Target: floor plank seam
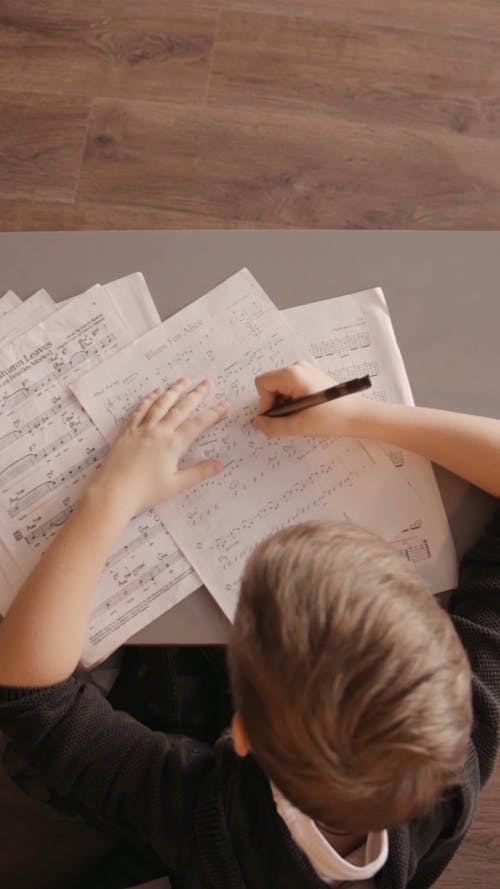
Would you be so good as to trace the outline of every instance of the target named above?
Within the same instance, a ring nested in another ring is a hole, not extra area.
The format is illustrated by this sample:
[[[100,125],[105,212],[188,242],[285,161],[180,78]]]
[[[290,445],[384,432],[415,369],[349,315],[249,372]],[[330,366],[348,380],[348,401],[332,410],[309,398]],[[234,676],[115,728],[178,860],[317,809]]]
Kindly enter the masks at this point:
[[[207,76],[206,88],[203,105],[204,109],[208,107],[208,103],[212,79],[216,48],[219,32],[220,19],[223,11],[219,8],[216,15],[214,26],[214,35],[211,56]]]
[[[88,138],[90,125],[90,121],[93,103],[93,99],[90,99],[85,128],[83,136],[78,169],[73,192],[73,198],[72,203],[76,205],[78,191],[81,177],[82,169]]]
[[[405,32],[409,34],[420,34],[444,38],[452,38],[493,44],[500,47],[500,38],[491,37],[491,33],[478,35],[463,32],[459,30],[435,29],[416,24],[408,24],[396,25],[370,17],[364,17],[357,19],[347,19],[345,15],[322,14],[321,12],[308,14],[304,11],[294,12],[287,8],[257,9],[250,7],[228,5],[221,9],[221,12],[252,16],[286,19],[327,25],[348,27],[353,29],[362,28],[372,28],[397,32]]]

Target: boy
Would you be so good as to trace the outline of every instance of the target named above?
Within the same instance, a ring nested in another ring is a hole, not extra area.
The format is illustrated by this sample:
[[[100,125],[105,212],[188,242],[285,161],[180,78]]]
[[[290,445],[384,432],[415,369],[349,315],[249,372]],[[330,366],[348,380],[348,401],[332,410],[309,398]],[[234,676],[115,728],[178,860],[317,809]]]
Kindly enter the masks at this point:
[[[92,590],[108,553],[126,520],[140,509],[180,492],[223,468],[213,460],[179,471],[177,462],[199,434],[226,413],[226,404],[191,415],[211,389],[207,380],[190,391],[183,378],[165,393],[156,391],[138,406],[71,518],[21,590],[0,629],[0,724],[61,794],[77,802],[83,812],[120,838],[152,850],[175,886],[291,889],[341,884],[419,889],[431,886],[455,852],[473,819],[479,788],[493,771],[500,722],[500,516],[466,560],[461,585],[450,601],[451,619],[442,611],[407,564],[382,541],[359,528],[331,523],[310,523],[281,531],[256,549],[246,569],[228,655],[235,705],[231,736],[225,732],[215,744],[151,730],[113,708],[93,687],[72,678],[83,642]],[[255,425],[266,434],[349,435],[394,441],[438,462],[497,497],[500,493],[500,421],[373,402],[355,395],[281,419],[256,418]],[[304,362],[257,378],[263,414],[278,396],[297,397],[326,387],[331,379]],[[83,885],[98,886],[96,874]]]

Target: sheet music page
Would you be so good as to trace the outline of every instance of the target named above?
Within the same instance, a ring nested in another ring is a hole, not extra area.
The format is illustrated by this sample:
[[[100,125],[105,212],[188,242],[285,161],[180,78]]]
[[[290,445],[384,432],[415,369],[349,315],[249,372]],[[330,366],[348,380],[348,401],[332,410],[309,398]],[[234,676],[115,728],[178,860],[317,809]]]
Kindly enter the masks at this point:
[[[109,294],[117,309],[134,331],[136,338],[162,322],[142,273],[134,273],[110,282],[102,286],[105,292]]]
[[[95,284],[90,289],[92,293],[96,292],[94,287],[101,287],[113,304],[120,315],[130,326],[138,337],[160,323],[161,319],[150,292],[142,273],[133,273],[103,285]],[[84,294],[58,301],[56,308],[59,309],[69,304],[75,299],[81,299]]]
[[[351,439],[267,439],[249,424],[259,407],[253,378],[265,370],[302,358],[308,351],[248,271],[244,269],[73,384],[73,389],[104,436],[111,441],[124,418],[143,395],[159,384],[168,386],[182,373],[195,382],[207,375],[215,379],[218,397],[227,397],[233,407],[229,416],[207,432],[189,454],[189,461],[217,456],[225,465],[225,472],[156,508],[176,541],[228,617],[233,618],[243,564],[257,542],[280,527],[307,519],[330,518],[356,521],[389,537],[415,517],[415,497],[380,448]],[[387,491],[392,491],[391,508],[380,509],[381,499],[387,506]]]
[[[365,393],[365,397],[391,402],[415,404],[403,360],[397,343],[383,291],[379,287],[374,289],[288,309],[283,313],[295,329],[301,332],[320,367],[340,382],[350,378],[370,374],[373,388]],[[409,526],[394,538],[393,543],[414,565],[434,593],[453,588],[458,580],[458,562],[449,526],[431,463],[420,456],[386,443],[379,443],[387,456],[403,475],[418,497],[419,509]]]
[[[52,314],[56,308],[56,304],[45,290],[41,289],[10,311],[2,319],[0,330],[0,346],[12,339],[20,335]]]
[[[22,301],[20,299],[12,290],[8,290],[0,299],[0,319],[4,317],[7,314],[13,309],[20,305]],[[3,338],[3,332],[0,334]]]
[[[0,299],[0,320],[11,311],[22,303],[21,299],[12,290],[8,290]],[[9,586],[8,580],[2,567],[8,556],[5,551],[2,543],[0,539],[0,590]],[[0,327],[0,338],[1,336],[1,329]]]
[[[51,315],[48,319],[14,341],[0,347],[0,407],[3,411],[0,438],[0,536],[3,544],[2,567],[10,583],[1,596],[1,610],[5,611],[18,587],[34,566],[74,507],[91,474],[97,469],[109,446],[69,389],[69,384],[81,373],[133,340],[136,334],[117,310],[105,288],[98,285]],[[190,566],[180,554],[158,516],[151,510],[133,518],[126,528],[103,572],[95,597],[83,661],[88,666],[103,658],[130,636],[201,584]]]

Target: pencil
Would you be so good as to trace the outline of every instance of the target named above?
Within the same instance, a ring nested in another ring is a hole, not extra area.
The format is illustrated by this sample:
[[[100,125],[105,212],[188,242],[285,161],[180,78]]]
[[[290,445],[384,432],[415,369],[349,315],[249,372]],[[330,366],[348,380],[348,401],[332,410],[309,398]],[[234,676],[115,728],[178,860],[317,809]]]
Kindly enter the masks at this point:
[[[277,404],[262,415],[269,417],[279,417],[291,414],[325,403],[343,396],[356,393],[371,387],[371,381],[369,375],[349,380],[313,394],[279,404]]]

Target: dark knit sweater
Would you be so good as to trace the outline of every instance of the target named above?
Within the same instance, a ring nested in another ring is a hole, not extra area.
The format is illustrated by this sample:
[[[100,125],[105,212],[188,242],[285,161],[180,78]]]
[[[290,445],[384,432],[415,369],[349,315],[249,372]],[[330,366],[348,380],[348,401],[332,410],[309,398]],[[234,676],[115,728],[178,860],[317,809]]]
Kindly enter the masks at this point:
[[[45,689],[0,688],[0,726],[61,794],[71,799],[87,817],[115,832],[119,839],[144,841],[158,855],[179,886],[219,889],[299,889],[324,889],[325,885],[317,876],[276,811],[268,781],[251,755],[241,759],[235,754],[227,731],[212,745],[188,737],[151,730],[127,714],[116,711],[94,687],[73,678]],[[462,783],[449,792],[427,817],[410,821],[389,833],[389,859],[374,880],[379,889],[426,889],[435,881],[455,853],[473,820],[480,788],[493,771],[500,730],[500,509],[484,536],[463,562],[460,585],[450,600],[449,609],[473,668],[474,724]]]

